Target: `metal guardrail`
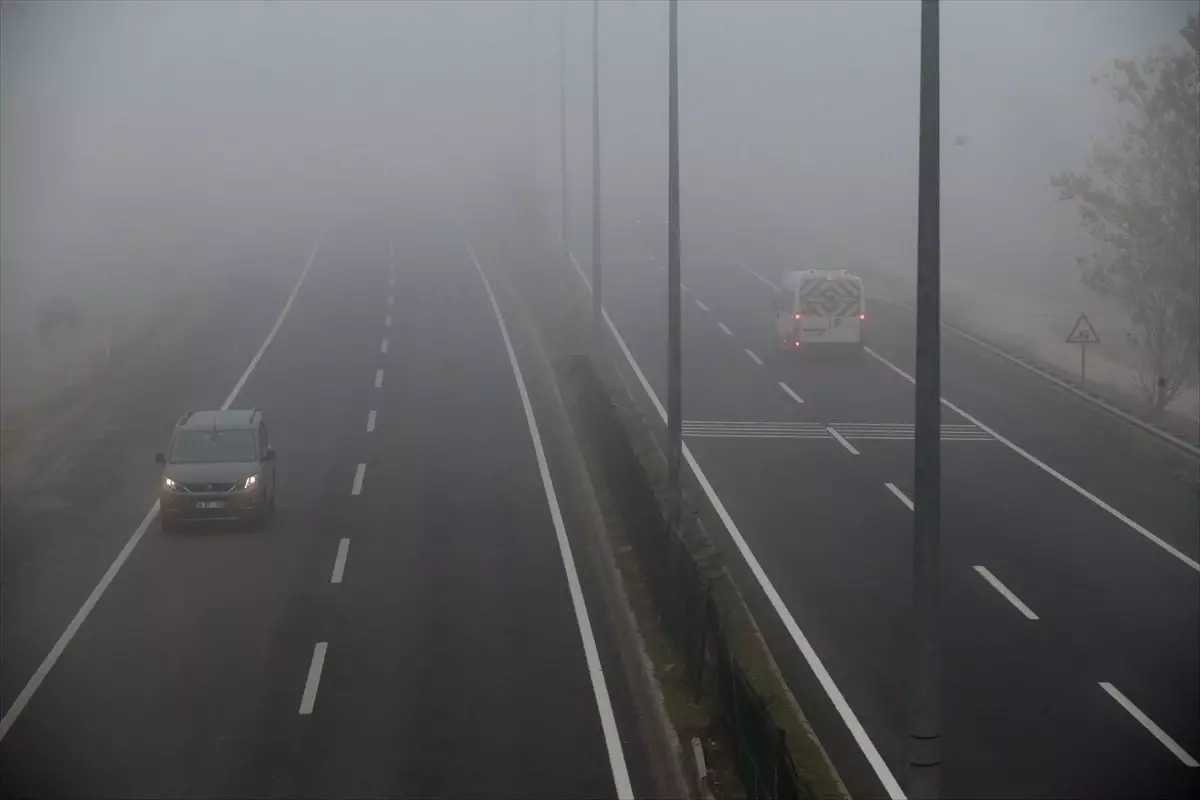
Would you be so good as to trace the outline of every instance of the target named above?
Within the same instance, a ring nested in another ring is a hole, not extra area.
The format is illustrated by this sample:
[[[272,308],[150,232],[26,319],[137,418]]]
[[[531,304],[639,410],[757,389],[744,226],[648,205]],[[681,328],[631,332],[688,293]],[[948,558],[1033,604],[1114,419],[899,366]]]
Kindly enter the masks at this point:
[[[698,696],[709,699],[715,709],[714,732],[728,745],[738,775],[749,797],[767,800],[800,800],[810,795],[799,780],[785,741],[785,732],[774,722],[763,698],[752,687],[744,671],[732,653],[712,590],[712,583],[684,539],[667,525],[660,502],[607,392],[588,357],[580,354],[571,359],[568,372],[577,387],[580,420],[599,458],[605,481],[611,488],[661,619],[663,629],[684,657],[689,679]]]

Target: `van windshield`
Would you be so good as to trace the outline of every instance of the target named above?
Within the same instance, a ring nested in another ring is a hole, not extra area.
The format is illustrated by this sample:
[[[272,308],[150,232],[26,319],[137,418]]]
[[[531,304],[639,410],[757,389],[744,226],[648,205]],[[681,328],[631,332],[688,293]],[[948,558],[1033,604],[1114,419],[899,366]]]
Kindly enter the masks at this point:
[[[255,440],[251,430],[231,430],[225,431],[211,430],[209,431],[182,431],[178,432],[171,450],[170,463],[252,462],[257,460]]]

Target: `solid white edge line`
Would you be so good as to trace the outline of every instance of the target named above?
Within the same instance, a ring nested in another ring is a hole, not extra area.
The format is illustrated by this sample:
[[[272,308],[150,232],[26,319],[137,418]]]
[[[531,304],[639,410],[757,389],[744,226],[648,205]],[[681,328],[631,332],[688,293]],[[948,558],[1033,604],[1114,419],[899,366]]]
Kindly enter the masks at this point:
[[[392,321],[392,317],[389,313],[385,318],[385,327],[391,327]]]
[[[377,369],[374,384],[375,388],[381,388],[383,382],[384,370],[382,369]]]
[[[1196,571],[1200,572],[1200,563],[1191,558],[1144,527],[1025,450],[946,399],[941,397],[942,404],[978,427],[1013,451],[1072,489]],[[915,384],[915,379],[891,362],[868,347],[863,347],[866,352],[909,382]]]
[[[382,354],[386,354],[388,352],[389,342],[387,338],[383,338],[381,342],[380,351]]]
[[[350,538],[341,538],[337,550],[333,570],[331,576],[330,583],[335,584],[339,584],[343,582],[344,571],[350,543]]]
[[[159,512],[161,504],[156,500],[59,638],[0,720],[0,742],[5,737],[31,699],[136,547]],[[236,397],[277,333],[313,263],[325,235],[325,230],[319,236],[307,262],[299,276],[273,327],[220,408],[227,409]]]
[[[610,765],[617,797],[626,800],[634,797],[612,705],[580,583],[536,421],[526,387],[507,328],[489,281],[465,235],[460,231],[464,244],[484,285],[504,341],[524,411],[567,579],[568,587],[582,642],[608,752]]]
[[[797,394],[783,381],[778,381],[779,385],[793,400],[799,404],[804,404],[804,400]]]
[[[1159,439],[1160,443],[1185,454],[1194,459],[1200,458],[1200,449],[1184,440],[1145,422],[1137,417],[1107,402],[1084,391],[1044,369],[1026,362],[971,334],[942,321],[941,327],[1044,379],[1113,415],[1141,431]],[[877,302],[896,306],[915,314],[915,309],[905,304],[882,298],[872,298]]]
[[[855,448],[840,434],[833,427],[827,426],[826,429],[834,439],[838,441],[841,445],[853,455],[860,455],[859,451]]]
[[[757,364],[761,366],[763,365],[763,361],[752,351],[747,348],[743,351]]]
[[[731,336],[733,335],[731,330],[727,327],[725,323],[722,322],[718,322],[718,325],[725,334]]]
[[[709,307],[704,304],[703,302],[696,298],[695,303],[702,311],[706,312],[710,311]]]
[[[373,432],[375,428],[376,420],[376,410],[369,410],[366,428],[368,432]]]
[[[884,483],[885,487],[895,495],[910,511],[914,511],[914,504],[897,486],[892,483]]]
[[[299,708],[299,715],[311,715],[314,707],[320,680],[328,647],[328,642],[319,642],[315,645]]]
[[[1192,768],[1200,767],[1200,763],[1188,753],[1126,697],[1111,683],[1101,681],[1099,685],[1162,744],[1186,766]]]
[[[906,796],[859,720],[774,586],[686,444],[682,443],[682,454],[754,577],[836,710],[875,773],[890,800],[906,800]],[[605,310],[603,317],[618,346],[664,424],[668,421],[666,412],[610,317]],[[569,258],[591,293],[591,285],[572,253],[568,252]]]
[[[362,485],[365,473],[365,463],[359,463],[356,468],[355,474],[352,487],[352,495],[358,495],[361,493]]]
[[[1040,619],[1034,612],[984,566],[977,565],[973,567],[976,572],[1028,619],[1033,620]]]

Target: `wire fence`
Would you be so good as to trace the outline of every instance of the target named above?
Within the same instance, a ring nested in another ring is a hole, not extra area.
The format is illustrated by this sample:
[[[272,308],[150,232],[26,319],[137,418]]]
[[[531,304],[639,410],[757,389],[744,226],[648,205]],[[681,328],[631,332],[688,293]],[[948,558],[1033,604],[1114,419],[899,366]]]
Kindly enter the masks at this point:
[[[728,746],[739,778],[749,797],[765,800],[799,800],[810,796],[798,778],[781,728],[774,722],[763,698],[754,690],[731,650],[709,577],[681,534],[671,530],[650,479],[638,457],[608,393],[588,356],[572,357],[568,368],[576,387],[579,416],[601,466],[658,611],[664,631],[684,657],[689,679],[698,696],[707,700],[714,709],[714,733]]]

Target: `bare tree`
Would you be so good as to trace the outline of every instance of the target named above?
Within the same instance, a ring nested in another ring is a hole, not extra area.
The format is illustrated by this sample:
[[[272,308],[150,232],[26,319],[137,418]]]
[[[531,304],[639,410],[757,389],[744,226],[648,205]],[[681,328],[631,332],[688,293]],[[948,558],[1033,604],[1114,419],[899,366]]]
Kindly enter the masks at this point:
[[[1200,17],[1193,15],[1179,32],[1188,46],[1184,49],[1164,47],[1138,62],[1116,58],[1111,72],[1092,78],[1109,88],[1124,114],[1117,131],[1108,140],[1095,143],[1088,164],[1090,174],[1061,173],[1050,180],[1062,199],[1076,202],[1083,224],[1097,245],[1091,255],[1078,259],[1085,284],[1122,304],[1137,329],[1131,336],[1143,355],[1138,384],[1152,410],[1160,413],[1183,387],[1195,378],[1200,350],[1200,81]]]

